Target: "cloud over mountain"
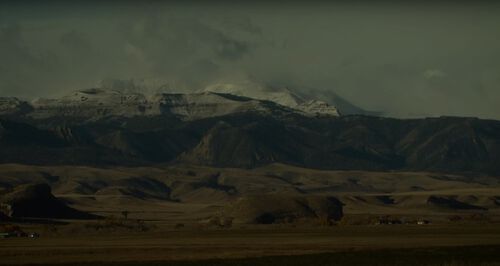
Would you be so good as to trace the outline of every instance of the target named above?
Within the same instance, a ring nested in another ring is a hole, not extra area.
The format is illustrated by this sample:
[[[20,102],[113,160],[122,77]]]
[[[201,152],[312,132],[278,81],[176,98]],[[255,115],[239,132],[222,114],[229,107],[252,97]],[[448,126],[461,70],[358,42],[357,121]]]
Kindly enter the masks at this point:
[[[493,3],[481,2],[451,6],[445,3],[425,3],[408,5],[394,2],[379,4],[316,3],[312,4],[291,3],[287,5],[261,2],[237,5],[226,2],[207,3],[187,2],[107,2],[76,2],[72,4],[59,2],[40,4],[22,1],[17,3],[0,3],[0,55],[3,62],[0,66],[0,96],[12,95],[28,98],[61,95],[73,90],[92,87],[102,79],[162,79],[180,90],[197,90],[215,82],[231,82],[251,78],[267,84],[308,88],[306,94],[320,94],[324,91],[331,91],[364,109],[377,111],[390,116],[402,117],[448,115],[500,118],[500,108],[497,103],[500,98],[500,60],[498,27],[500,6]]]

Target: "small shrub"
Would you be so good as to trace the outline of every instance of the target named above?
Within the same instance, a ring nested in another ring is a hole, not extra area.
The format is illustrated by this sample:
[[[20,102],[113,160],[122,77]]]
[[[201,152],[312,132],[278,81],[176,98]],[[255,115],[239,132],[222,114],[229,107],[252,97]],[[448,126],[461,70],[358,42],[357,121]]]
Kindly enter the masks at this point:
[[[319,217],[317,220],[318,225],[323,226],[332,226],[333,224],[332,220],[328,219],[328,217]]]
[[[233,223],[233,218],[231,217],[221,217],[213,216],[215,217],[211,217],[208,221],[208,225],[221,228],[231,228]]]
[[[186,172],[186,175],[191,176],[195,176],[198,174],[194,171],[190,170]]]
[[[184,228],[185,227],[184,223],[178,223],[173,227],[176,229]]]
[[[128,219],[129,211],[125,211],[127,210],[121,212],[122,216],[126,219]]]

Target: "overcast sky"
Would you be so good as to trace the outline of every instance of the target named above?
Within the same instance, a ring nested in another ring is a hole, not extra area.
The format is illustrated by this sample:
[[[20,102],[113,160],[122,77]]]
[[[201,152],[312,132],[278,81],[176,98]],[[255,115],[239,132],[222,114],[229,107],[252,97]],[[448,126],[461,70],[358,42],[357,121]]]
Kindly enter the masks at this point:
[[[331,90],[364,109],[380,111],[390,116],[404,117],[446,115],[471,116],[500,119],[500,6],[485,1],[474,4],[404,4],[393,2],[371,4],[367,2],[337,3],[316,2],[305,4],[294,2],[284,4],[260,2],[232,4],[221,1],[209,4],[201,1],[184,3],[135,1],[121,2],[90,1],[68,4],[59,3],[13,2],[0,4],[0,96],[16,96],[25,98],[52,97],[73,90],[95,86],[100,80],[140,78],[167,80],[179,87],[200,88],[213,82],[251,78],[265,83],[285,85],[310,90]]]

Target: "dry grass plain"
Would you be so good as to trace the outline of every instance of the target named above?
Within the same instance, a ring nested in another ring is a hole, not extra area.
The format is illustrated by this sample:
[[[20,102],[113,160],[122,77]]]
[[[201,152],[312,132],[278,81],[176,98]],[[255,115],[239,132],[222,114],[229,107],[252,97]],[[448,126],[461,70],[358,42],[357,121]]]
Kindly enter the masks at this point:
[[[0,239],[0,265],[52,264],[67,265],[316,265],[408,265],[498,265],[500,259],[500,208],[500,178],[489,176],[474,176],[436,173],[408,172],[321,171],[276,164],[254,169],[214,168],[182,165],[139,168],[99,168],[71,166],[53,166],[49,167],[7,164],[0,166],[0,190],[6,191],[18,185],[43,181],[50,185],[54,194],[72,207],[107,217],[120,217],[123,211],[128,211],[128,221],[140,220],[145,223],[146,232],[135,228],[95,228],[96,221],[71,221],[67,224],[49,225],[21,223],[23,230],[42,233],[39,239],[17,238]],[[207,225],[207,220],[226,205],[242,196],[260,193],[280,193],[294,195],[323,195],[336,197],[344,203],[345,219],[334,226],[305,223],[262,225],[234,224],[228,229]],[[373,225],[373,218],[388,216],[410,220],[427,219],[433,223],[427,225],[404,224],[400,225]],[[450,222],[452,216],[465,217],[466,219]],[[429,258],[426,262],[418,263],[420,257]],[[387,261],[390,257],[402,259],[398,261]]]
[[[39,264],[43,265],[58,264],[88,263],[94,265],[116,262],[130,262],[195,261],[202,262],[207,259],[227,259],[272,256],[368,251],[373,252],[383,252],[397,249],[410,250],[426,248],[475,246],[500,246],[500,226],[496,224],[477,225],[469,224],[465,225],[439,225],[417,226],[402,225],[366,226],[345,226],[298,228],[283,226],[254,226],[246,228],[236,228],[223,230],[193,229],[168,230],[160,227],[147,232],[137,233],[109,232],[89,234],[73,233],[65,233],[43,236],[39,239],[13,238],[0,240],[0,264],[11,265]],[[500,254],[497,261],[500,262]]]

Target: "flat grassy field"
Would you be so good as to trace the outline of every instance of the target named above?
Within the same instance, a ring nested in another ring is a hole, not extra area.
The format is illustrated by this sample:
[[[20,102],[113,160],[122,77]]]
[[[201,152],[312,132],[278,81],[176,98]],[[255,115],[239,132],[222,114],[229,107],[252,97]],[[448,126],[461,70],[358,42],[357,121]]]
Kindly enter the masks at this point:
[[[109,266],[116,266],[120,265],[131,266],[198,266],[202,265],[207,266],[259,266],[270,265],[274,266],[283,265],[289,266],[330,265],[344,266],[361,265],[372,265],[389,266],[394,265],[417,266],[491,266],[500,265],[500,261],[498,253],[500,246],[473,246],[469,247],[443,247],[433,248],[399,249],[371,250],[314,254],[281,256],[273,256],[253,258],[233,259],[218,259],[195,261],[163,261],[137,262],[105,262],[97,264],[93,263],[72,264],[78,266],[96,265]]]
[[[113,232],[86,234],[78,233],[68,233],[42,236],[38,239],[16,238],[0,239],[0,264],[9,265],[24,265],[33,264],[50,265],[54,264],[69,265],[79,264],[84,265],[500,265],[500,225],[494,224],[473,225],[439,225],[417,226],[402,225],[384,226],[343,226],[308,228],[286,228],[267,226],[221,230],[195,230],[191,229],[169,230],[158,228],[144,233],[134,232],[127,233]]]

